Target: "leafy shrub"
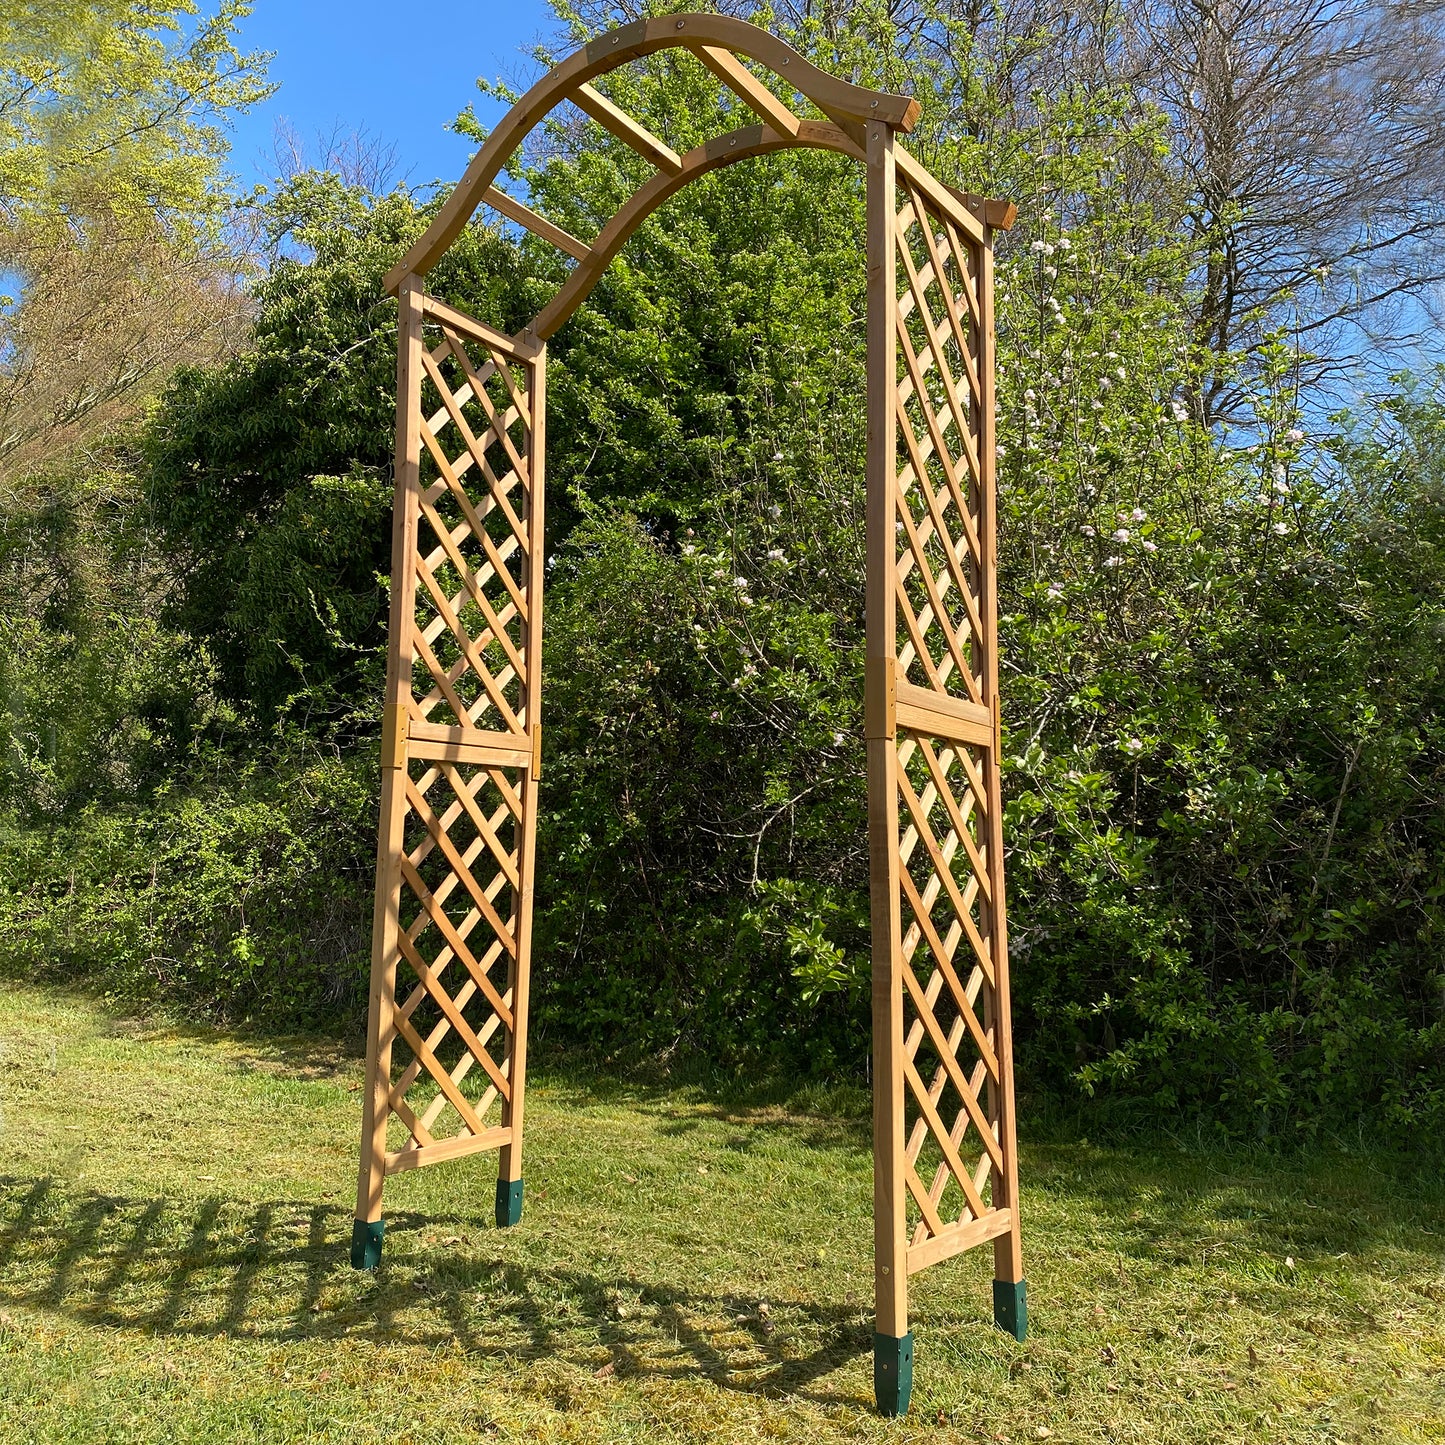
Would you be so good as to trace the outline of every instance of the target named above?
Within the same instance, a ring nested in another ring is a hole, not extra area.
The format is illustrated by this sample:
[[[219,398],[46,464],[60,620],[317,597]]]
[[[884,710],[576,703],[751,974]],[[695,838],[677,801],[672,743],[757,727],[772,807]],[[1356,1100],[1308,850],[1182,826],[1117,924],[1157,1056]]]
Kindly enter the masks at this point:
[[[944,178],[1029,200],[1027,224],[998,245],[1000,545],[1009,894],[1021,1079],[1026,1092],[1083,1095],[1135,1116],[1209,1118],[1224,1133],[1281,1136],[1360,1125],[1407,1131],[1443,1118],[1441,638],[1445,621],[1445,376],[1416,381],[1354,419],[1326,420],[1297,394],[1301,357],[1282,337],[1240,366],[1234,427],[1200,424],[1204,370],[1191,329],[1197,250],[1158,209],[1159,120],[1131,96],[1094,92],[1042,100],[1036,130],[957,126],[935,96],[913,141]],[[549,352],[548,622],[535,1018],[556,1045],[859,1078],[867,1071],[867,863],[861,731],[864,448],[862,198],[858,175],[837,157],[788,154],[704,177],[644,226]],[[272,224],[301,245],[258,282],[254,347],[223,368],[179,375],[154,418],[116,510],[35,507],[5,556],[17,577],[40,555],[84,556],[91,588],[19,587],[9,612],[5,956],[13,968],[89,973],[130,994],[152,990],[208,1010],[280,1020],[355,1015],[364,965],[386,558],[394,306],[379,299],[379,277],[427,217],[411,197],[364,198],[305,177],[271,202]],[[525,238],[473,225],[431,283],[465,310],[519,326],[558,283],[556,263]],[[640,162],[626,148],[559,125],[517,165],[540,206],[584,234],[625,194]],[[622,99],[678,146],[720,121],[688,72],[657,62]]]
[[[348,762],[318,761],[278,772],[259,766],[239,772],[225,784],[159,792],[143,807],[88,807],[49,830],[7,827],[0,831],[0,966],[9,972],[60,983],[84,978],[128,1002],[160,1000],[172,1007],[226,1020],[257,1019],[281,1028],[348,1022],[354,1030],[366,1000],[375,808],[371,790],[377,761],[359,755]]]

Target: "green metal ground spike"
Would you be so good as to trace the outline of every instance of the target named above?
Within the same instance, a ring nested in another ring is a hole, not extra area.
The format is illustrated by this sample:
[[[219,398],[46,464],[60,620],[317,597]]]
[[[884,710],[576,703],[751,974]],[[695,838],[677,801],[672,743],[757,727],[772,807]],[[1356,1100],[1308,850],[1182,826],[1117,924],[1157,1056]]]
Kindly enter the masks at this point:
[[[906,1414],[910,1400],[913,1370],[913,1336],[911,1331],[900,1338],[874,1333],[874,1371],[875,1399],[879,1413],[886,1417],[898,1417]]]
[[[508,1228],[516,1225],[521,1220],[523,1204],[523,1180],[519,1178],[511,1181],[499,1179],[496,1188],[495,1221],[498,1228]]]
[[[994,1318],[997,1326],[1020,1342],[1025,1341],[1027,1334],[1027,1315],[1026,1280],[1013,1282],[996,1279],[993,1284],[994,1300]]]
[[[359,1270],[373,1270],[378,1267],[382,1254],[384,1227],[384,1220],[369,1222],[356,1219],[353,1224],[350,1258],[352,1267]]]

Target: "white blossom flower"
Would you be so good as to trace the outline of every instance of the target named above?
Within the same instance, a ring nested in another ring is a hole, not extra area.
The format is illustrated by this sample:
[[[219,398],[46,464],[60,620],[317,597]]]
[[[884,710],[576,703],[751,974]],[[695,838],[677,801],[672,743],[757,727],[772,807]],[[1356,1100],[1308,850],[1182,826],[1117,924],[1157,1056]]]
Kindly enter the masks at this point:
[[[1125,528],[1118,528],[1112,535],[1113,539],[1121,543],[1128,543],[1131,533]]]
[[[832,738],[834,745],[841,745],[845,740],[845,735],[841,732],[836,731],[832,734]]]
[[[1143,523],[1146,519],[1146,512],[1140,507],[1136,506],[1128,515],[1135,523]]]
[[[691,544],[685,544],[681,550],[684,556],[693,556],[697,549]]]
[[[1096,411],[1102,411],[1104,408],[1104,403],[1097,398],[1094,398],[1091,402],[1091,410]]]
[[[1273,524],[1272,530],[1276,535],[1283,536],[1287,535],[1290,529],[1287,523],[1280,521]]]
[[[1124,750],[1132,754],[1136,754],[1143,750],[1143,745],[1142,740],[1136,737],[1132,737],[1123,744]]]
[[[774,453],[772,459],[775,462],[781,462],[784,458],[784,454],[780,451]]]
[[[1042,239],[1037,239],[1031,243],[1031,251],[1042,253],[1045,250],[1046,244]]]
[[[769,560],[776,561],[781,561],[785,560],[785,554],[782,548],[773,548],[768,551],[766,555]]]
[[[1105,558],[1103,565],[1107,568],[1116,568],[1122,565],[1123,559],[1116,555]]]
[[[1047,591],[1047,598],[1051,601],[1057,601],[1061,599],[1063,594],[1060,584],[1053,584]]]
[[[1151,540],[1146,540],[1141,543],[1144,552],[1153,553],[1157,551],[1157,545]]]
[[[1273,468],[1272,473],[1274,481],[1279,482],[1285,481],[1287,475],[1285,467],[1280,464],[1276,464]]]
[[[1278,479],[1273,483],[1273,488],[1276,493],[1282,496],[1290,494],[1290,488],[1287,482]]]
[[[777,520],[781,515],[781,509],[780,505],[774,504],[768,507],[768,515]]]
[[[1170,404],[1171,411],[1173,418],[1176,422],[1185,422],[1188,418],[1188,413],[1186,408],[1177,400],[1173,400]]]
[[[1287,433],[1287,440],[1293,443],[1298,443],[1304,440],[1305,436],[1304,432],[1298,428],[1292,428]]]
[[[1067,236],[1061,235],[1058,240],[1057,245],[1060,250],[1067,251],[1071,249],[1071,242]]]
[[[733,579],[733,586],[740,591],[745,590],[748,584],[747,579],[741,576],[735,576]]]
[[[1123,380],[1127,379],[1127,373],[1124,367],[1121,366],[1116,369],[1116,374],[1119,380]]]
[[[996,459],[1001,460],[1005,458],[1007,454],[1006,448],[1001,445],[996,447],[995,451]]]
[[[1057,269],[1053,266],[1047,265],[1043,267],[1043,274],[1050,279],[1055,279],[1057,276]]]
[[[1085,525],[1081,528],[1082,534],[1088,537],[1092,537],[1096,535],[1095,528],[1089,525]]]
[[[1024,400],[1027,402],[1032,402],[1036,400],[1036,394],[1032,388],[1024,390]]]

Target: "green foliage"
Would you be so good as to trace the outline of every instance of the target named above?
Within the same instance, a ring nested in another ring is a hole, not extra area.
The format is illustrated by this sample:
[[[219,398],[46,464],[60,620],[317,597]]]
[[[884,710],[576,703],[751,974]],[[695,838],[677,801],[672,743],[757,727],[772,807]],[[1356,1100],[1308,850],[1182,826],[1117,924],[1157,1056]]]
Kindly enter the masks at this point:
[[[245,108],[271,93],[263,78],[266,56],[238,52],[233,33],[252,7],[241,0],[222,0],[209,15],[193,0],[8,0],[0,9],[0,209],[6,231],[29,233],[60,221],[83,222],[100,206],[110,214],[148,219],[157,215],[182,221],[224,209],[224,196],[216,186],[226,148],[218,121],[228,111]]]
[[[153,793],[142,806],[88,806],[50,828],[0,830],[0,966],[12,975],[59,982],[85,976],[127,1001],[163,997],[178,1009],[231,1020],[259,1017],[282,1028],[357,1019],[364,1004],[374,837],[374,754],[348,760],[266,761],[211,782]]]
[[[330,177],[303,175],[273,196],[261,216],[274,260],[256,289],[257,318],[248,350],[225,367],[183,370],[176,376],[146,435],[148,492],[180,582],[165,611],[171,625],[209,640],[226,694],[269,720],[302,691],[314,721],[347,725],[352,707],[374,704],[385,621],[384,579],[389,566],[389,468],[395,400],[395,302],[381,295],[380,278],[426,222],[402,192],[371,204]],[[466,289],[482,307],[505,295],[515,263],[509,246],[493,233],[469,234],[438,271],[438,284]]]
[[[1039,96],[1031,128],[1014,126],[1005,84],[952,21],[950,47],[895,51],[878,16],[862,11],[834,37],[798,36],[824,63],[925,98],[915,149],[946,180],[1021,199],[1024,221],[998,248],[1000,537],[1009,887],[1021,1070],[1026,1090],[1087,1096],[1123,1115],[1197,1114],[1229,1133],[1278,1136],[1371,1122],[1403,1131],[1444,1117],[1445,1001],[1439,964],[1442,754],[1439,644],[1445,621],[1445,377],[1423,379],[1331,423],[1295,392],[1302,356],[1281,336],[1250,359],[1248,431],[1206,429],[1190,292],[1199,257],[1173,224],[1159,118],[1125,90]],[[717,172],[691,185],[646,222],[550,350],[547,669],[536,1017],[545,1037],[617,1053],[863,1076],[867,1057],[867,863],[861,730],[864,418],[862,196],[858,170],[837,156],[790,153]],[[56,956],[134,990],[148,981],[213,1009],[297,1017],[358,999],[366,943],[316,941],[326,899],[363,927],[388,560],[395,309],[378,282],[432,212],[406,193],[368,198],[311,175],[270,198],[258,213],[272,245],[248,350],[223,366],[181,372],[158,407],[114,504],[49,502],[12,525],[7,565],[36,599],[8,615],[10,956],[30,968]],[[641,175],[635,154],[591,129],[556,124],[515,165],[536,206],[579,234],[592,234]],[[562,279],[554,252],[480,222],[466,229],[430,285],[465,310],[513,330],[535,313]],[[609,83],[626,107],[679,149],[726,127],[716,90],[690,58],[655,57]],[[61,822],[42,843],[25,827],[43,815]]]

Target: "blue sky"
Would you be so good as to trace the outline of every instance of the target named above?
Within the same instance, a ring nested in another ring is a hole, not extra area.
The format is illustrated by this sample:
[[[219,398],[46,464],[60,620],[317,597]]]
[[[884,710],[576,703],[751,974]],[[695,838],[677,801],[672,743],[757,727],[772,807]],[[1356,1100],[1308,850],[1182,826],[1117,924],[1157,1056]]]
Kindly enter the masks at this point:
[[[527,76],[530,46],[550,29],[552,14],[542,0],[475,0],[469,4],[439,4],[426,0],[255,0],[254,12],[242,25],[238,41],[243,49],[275,51],[269,75],[281,88],[268,102],[236,120],[232,138],[231,167],[244,187],[273,177],[276,127],[284,120],[313,151],[318,137],[362,131],[397,147],[398,179],[414,184],[460,178],[473,144],[443,128],[470,100],[484,123],[493,123],[502,112],[479,97],[474,80]]]

